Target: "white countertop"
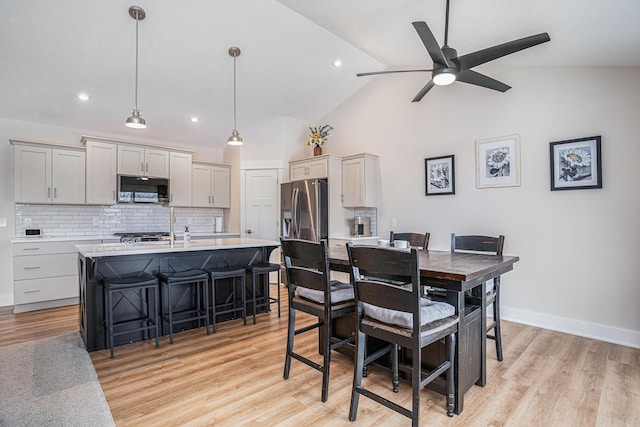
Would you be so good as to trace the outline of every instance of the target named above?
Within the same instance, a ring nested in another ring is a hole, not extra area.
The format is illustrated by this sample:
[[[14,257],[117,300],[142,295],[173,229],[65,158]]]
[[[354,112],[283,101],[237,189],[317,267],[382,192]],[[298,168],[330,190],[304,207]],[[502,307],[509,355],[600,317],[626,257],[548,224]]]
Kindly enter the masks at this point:
[[[173,244],[169,242],[112,243],[96,244],[76,245],[76,249],[84,256],[90,258],[126,255],[147,254],[209,250],[243,248],[271,246],[281,246],[279,241],[264,240],[238,237],[236,238],[200,239],[186,243],[180,241]]]
[[[52,234],[42,237],[16,237],[9,242],[14,243],[48,242],[80,241],[93,240],[102,240],[119,241],[120,237],[112,234],[107,234],[75,236],[58,236]],[[239,233],[226,232],[222,233],[208,232],[196,232],[191,234],[192,238],[208,237],[215,238],[238,237]],[[176,239],[182,239],[183,232],[176,232]]]
[[[330,236],[329,239],[334,239],[349,240],[353,241],[364,240],[368,240],[379,239],[379,236]]]
[[[9,242],[14,243],[20,243],[43,242],[55,242],[74,241],[97,240],[109,240],[118,241],[120,238],[111,234],[106,235],[95,235],[73,236],[61,236],[49,235],[45,237],[16,237]]]

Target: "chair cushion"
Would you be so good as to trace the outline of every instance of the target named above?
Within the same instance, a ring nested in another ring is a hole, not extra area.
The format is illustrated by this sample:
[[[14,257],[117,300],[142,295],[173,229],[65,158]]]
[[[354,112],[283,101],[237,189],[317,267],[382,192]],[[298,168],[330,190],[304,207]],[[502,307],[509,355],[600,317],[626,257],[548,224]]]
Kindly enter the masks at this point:
[[[413,328],[413,314],[411,313],[394,310],[372,305],[367,303],[363,303],[364,311],[364,315],[385,323],[398,326],[409,329]],[[421,326],[431,322],[451,316],[455,314],[455,309],[452,305],[442,302],[433,301],[427,298],[421,298]]]
[[[331,290],[331,300],[332,304],[346,301],[354,299],[354,287],[349,283],[345,283],[335,280],[330,282]],[[324,303],[324,292],[322,291],[297,286],[298,296],[320,303]]]

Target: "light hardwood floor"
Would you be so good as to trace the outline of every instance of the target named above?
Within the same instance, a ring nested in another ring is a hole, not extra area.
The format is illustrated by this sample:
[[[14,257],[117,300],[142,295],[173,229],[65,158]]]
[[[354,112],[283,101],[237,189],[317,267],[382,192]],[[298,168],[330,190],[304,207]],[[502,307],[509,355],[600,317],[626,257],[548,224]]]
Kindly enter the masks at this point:
[[[348,415],[353,363],[347,356],[335,353],[332,358],[329,398],[325,404],[320,402],[321,374],[294,360],[289,381],[282,378],[286,331],[286,306],[279,320],[275,311],[258,316],[258,324],[243,326],[241,320],[219,324],[217,333],[206,336],[203,329],[175,334],[172,346],[164,336],[158,349],[149,341],[116,347],[116,359],[109,359],[107,350],[90,353],[117,426],[281,425],[286,426],[373,426],[410,425],[409,420],[361,396],[357,422],[349,423]],[[463,413],[452,418],[446,416],[443,397],[426,390],[421,402],[421,426],[640,426],[640,350],[509,322],[503,322],[504,362],[496,362],[493,341],[488,342],[488,384],[485,388],[474,386],[466,393]],[[78,307],[73,306],[20,314],[0,313],[0,346],[78,331]],[[398,395],[391,393],[389,372],[373,367],[365,380],[389,391],[388,396],[410,406],[410,387],[402,381]],[[313,332],[296,337],[296,349],[310,354],[317,354],[317,339]],[[307,317],[301,321],[311,323],[312,319]]]

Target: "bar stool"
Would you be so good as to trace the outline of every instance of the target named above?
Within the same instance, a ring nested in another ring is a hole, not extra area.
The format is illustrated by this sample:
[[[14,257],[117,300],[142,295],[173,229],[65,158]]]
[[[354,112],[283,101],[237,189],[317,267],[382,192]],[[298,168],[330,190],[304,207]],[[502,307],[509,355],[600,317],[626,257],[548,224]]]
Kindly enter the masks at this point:
[[[214,334],[216,331],[216,317],[225,314],[233,313],[235,318],[236,313],[241,312],[244,325],[246,325],[246,278],[246,268],[235,266],[228,266],[219,268],[206,268],[205,271],[209,272],[211,288],[211,304],[210,308],[212,313],[212,327]],[[232,281],[231,293],[224,303],[220,304],[216,304],[216,280],[231,279]],[[237,307],[236,279],[240,279],[240,285],[241,305]]]
[[[178,272],[160,273],[158,276],[160,280],[162,304],[162,320],[168,324],[169,330],[170,344],[173,344],[173,326],[180,323],[194,321],[198,321],[198,328],[200,325],[200,320],[204,320],[207,336],[209,332],[208,284],[208,272],[196,269]],[[195,301],[183,310],[177,311],[182,303],[190,294],[190,289],[183,289],[183,292],[174,308],[172,297],[172,288],[189,286],[195,294]],[[165,315],[165,306],[168,311]],[[177,315],[178,319],[173,318]]]
[[[145,340],[152,329],[155,333],[156,347],[159,347],[159,328],[158,317],[159,283],[156,277],[147,273],[138,273],[138,274],[115,278],[104,278],[103,283],[103,294],[105,321],[108,337],[108,347],[110,351],[110,358],[114,359],[114,337],[138,331],[145,331]],[[122,301],[127,301],[142,317],[115,322],[113,312]],[[125,291],[131,294],[139,293],[140,302],[144,299],[144,304],[141,308],[125,295]],[[148,291],[153,291],[153,307],[150,306],[151,298]],[[120,295],[118,299],[114,303],[114,296]],[[116,332],[116,328],[121,329]],[[144,308],[146,305],[146,313]]]
[[[266,262],[260,262],[246,267],[247,272],[251,274],[251,278],[253,313],[253,323],[256,324],[256,312],[258,307],[267,307],[267,311],[270,311],[270,305],[277,302],[278,308],[278,318],[281,314],[280,299],[281,273],[281,265],[279,264]],[[261,297],[256,298],[256,277],[261,275],[266,275],[265,295]],[[278,295],[277,299],[270,296],[269,273],[276,272],[278,277],[277,282]],[[261,302],[257,302],[258,299]]]

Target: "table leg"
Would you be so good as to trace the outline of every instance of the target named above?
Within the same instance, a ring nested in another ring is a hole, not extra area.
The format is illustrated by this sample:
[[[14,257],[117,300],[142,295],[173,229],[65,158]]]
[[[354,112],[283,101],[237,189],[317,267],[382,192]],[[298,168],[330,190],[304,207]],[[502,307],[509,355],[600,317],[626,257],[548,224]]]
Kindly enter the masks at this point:
[[[486,282],[482,282],[481,286],[476,287],[475,289],[479,288],[481,292],[480,297],[481,305],[481,325],[482,337],[480,341],[481,350],[480,361],[481,365],[480,370],[481,376],[475,384],[484,387],[486,384],[486,380],[487,376],[486,371],[486,348],[487,342],[486,333],[487,321],[486,316],[487,312],[486,297]]]
[[[464,364],[462,351],[461,350],[466,338],[463,336],[466,329],[464,322],[466,313],[464,292],[447,291],[447,302],[455,307],[455,311],[459,318],[458,331],[458,338],[455,342],[455,355],[454,368],[455,372],[454,379],[454,391],[455,403],[454,410],[455,414],[459,414],[463,411],[464,403],[464,398],[465,388],[464,381],[462,381],[461,368]]]

